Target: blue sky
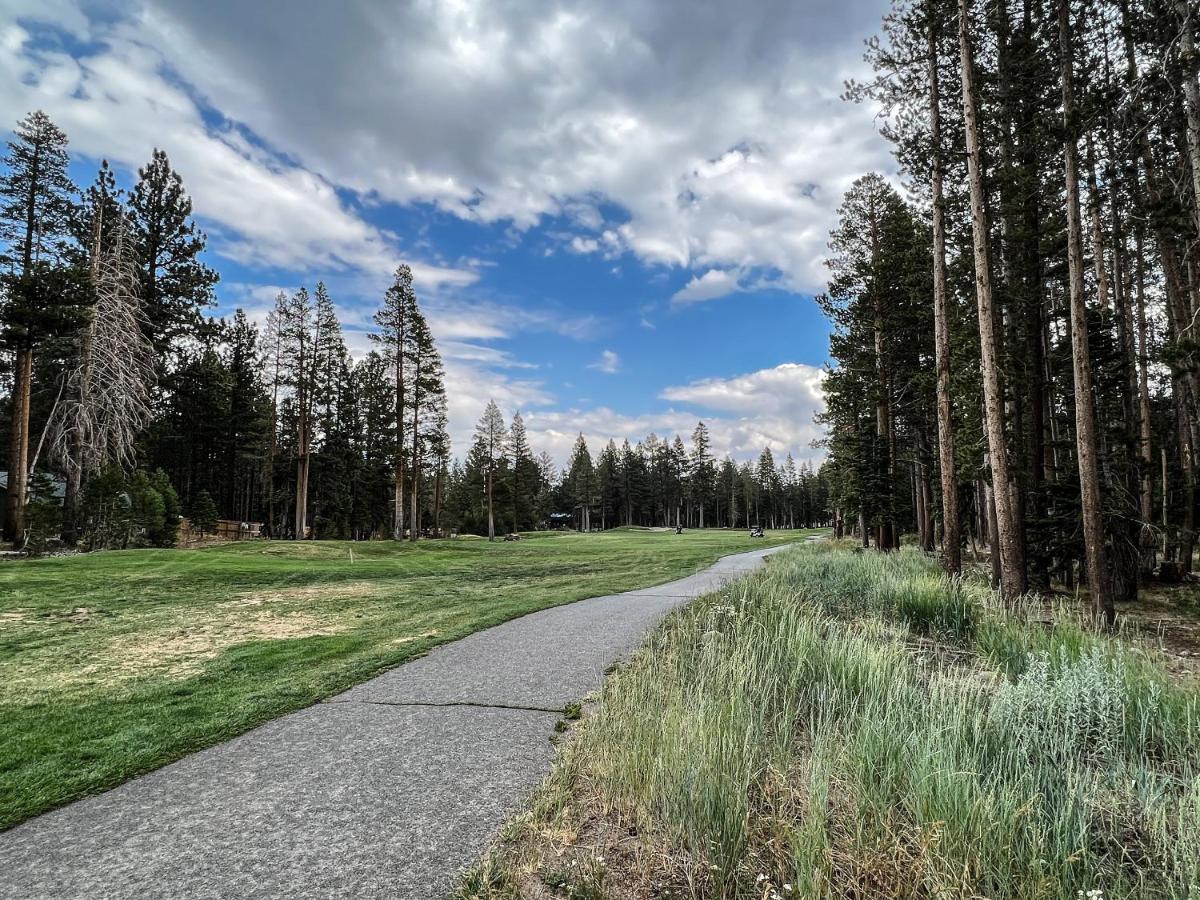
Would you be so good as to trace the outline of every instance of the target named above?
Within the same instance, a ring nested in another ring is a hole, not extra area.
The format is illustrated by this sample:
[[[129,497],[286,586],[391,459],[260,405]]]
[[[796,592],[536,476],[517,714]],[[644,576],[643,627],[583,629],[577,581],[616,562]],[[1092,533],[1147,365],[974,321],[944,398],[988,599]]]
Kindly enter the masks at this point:
[[[220,309],[242,306],[261,318],[276,291],[324,279],[339,307],[353,350],[365,350],[370,317],[397,262],[408,261],[447,364],[453,437],[460,452],[487,398],[524,413],[534,446],[562,459],[579,430],[592,442],[689,432],[698,417],[710,424],[718,451],[749,459],[763,448],[812,459],[828,328],[810,296],[821,289],[825,241],[843,190],[862,172],[893,168],[868,110],[840,101],[843,79],[862,75],[861,43],[876,27],[886,3],[869,0],[696,5],[680,0],[586,4],[515,0],[417,0],[396,4],[357,0],[345,4],[164,0],[134,3],[0,0],[0,115],[10,124],[31,108],[44,108],[71,137],[77,180],[86,185],[103,155],[126,183],[155,145],[166,150],[194,198],[197,216],[210,235],[209,263],[221,273]]]

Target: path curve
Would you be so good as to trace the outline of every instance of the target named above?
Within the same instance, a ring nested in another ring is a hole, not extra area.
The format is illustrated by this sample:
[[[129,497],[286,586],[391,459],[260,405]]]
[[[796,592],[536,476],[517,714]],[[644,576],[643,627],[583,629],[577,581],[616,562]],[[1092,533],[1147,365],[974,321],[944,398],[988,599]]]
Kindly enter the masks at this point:
[[[776,547],[729,556],[697,574],[655,587],[586,600],[532,613],[443,646],[326,701],[278,719],[103,793],[41,816],[0,835],[0,896],[8,900],[82,898],[398,898],[428,900],[448,894],[459,870],[478,861],[498,826],[522,804],[548,770],[554,753],[549,737],[565,706],[596,690],[609,666],[630,651],[668,611],[762,565]]]

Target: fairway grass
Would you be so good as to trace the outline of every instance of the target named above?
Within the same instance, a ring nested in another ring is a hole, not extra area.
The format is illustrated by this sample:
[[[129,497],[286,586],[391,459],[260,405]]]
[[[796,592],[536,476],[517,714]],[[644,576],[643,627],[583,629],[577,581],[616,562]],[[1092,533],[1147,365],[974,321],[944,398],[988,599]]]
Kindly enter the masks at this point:
[[[352,686],[443,643],[529,612],[573,601],[662,583],[703,568],[721,556],[797,540],[801,532],[770,532],[765,540],[750,540],[743,531],[666,532],[623,529],[596,535],[543,533],[515,542],[434,539],[413,545],[388,542],[246,542],[192,551],[146,550],[98,553],[0,564],[0,830],[87,794],[97,792]]]

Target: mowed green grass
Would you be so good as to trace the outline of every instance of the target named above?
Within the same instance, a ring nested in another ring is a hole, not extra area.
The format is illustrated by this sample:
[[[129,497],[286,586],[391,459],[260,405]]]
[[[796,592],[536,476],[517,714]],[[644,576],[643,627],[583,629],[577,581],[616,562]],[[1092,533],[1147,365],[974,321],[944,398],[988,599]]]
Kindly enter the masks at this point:
[[[595,535],[545,534],[510,543],[467,539],[424,541],[417,544],[328,542],[249,542],[193,551],[137,550],[0,564],[0,828],[120,782],[349,687],[435,646],[531,611],[579,599],[652,585],[690,573],[727,554],[798,539],[799,532],[771,532],[765,540],[750,540],[744,531],[666,532],[622,530]]]

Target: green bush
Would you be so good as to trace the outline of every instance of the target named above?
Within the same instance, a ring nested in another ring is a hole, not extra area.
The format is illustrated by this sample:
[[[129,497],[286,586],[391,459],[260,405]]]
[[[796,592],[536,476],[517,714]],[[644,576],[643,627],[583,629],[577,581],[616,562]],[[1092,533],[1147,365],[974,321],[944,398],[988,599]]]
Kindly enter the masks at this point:
[[[151,474],[138,470],[128,475],[114,467],[100,471],[86,482],[83,498],[84,545],[89,549],[121,549],[133,547],[173,547],[176,543],[180,517],[179,497],[161,469]]]
[[[218,514],[215,502],[207,490],[201,490],[197,495],[192,505],[190,520],[192,527],[202,534],[215,532]]]
[[[55,494],[53,482],[45,473],[35,472],[30,483],[30,499],[26,511],[26,534],[24,546],[25,551],[31,555],[36,556],[46,552],[61,533],[63,524],[62,501]]]

